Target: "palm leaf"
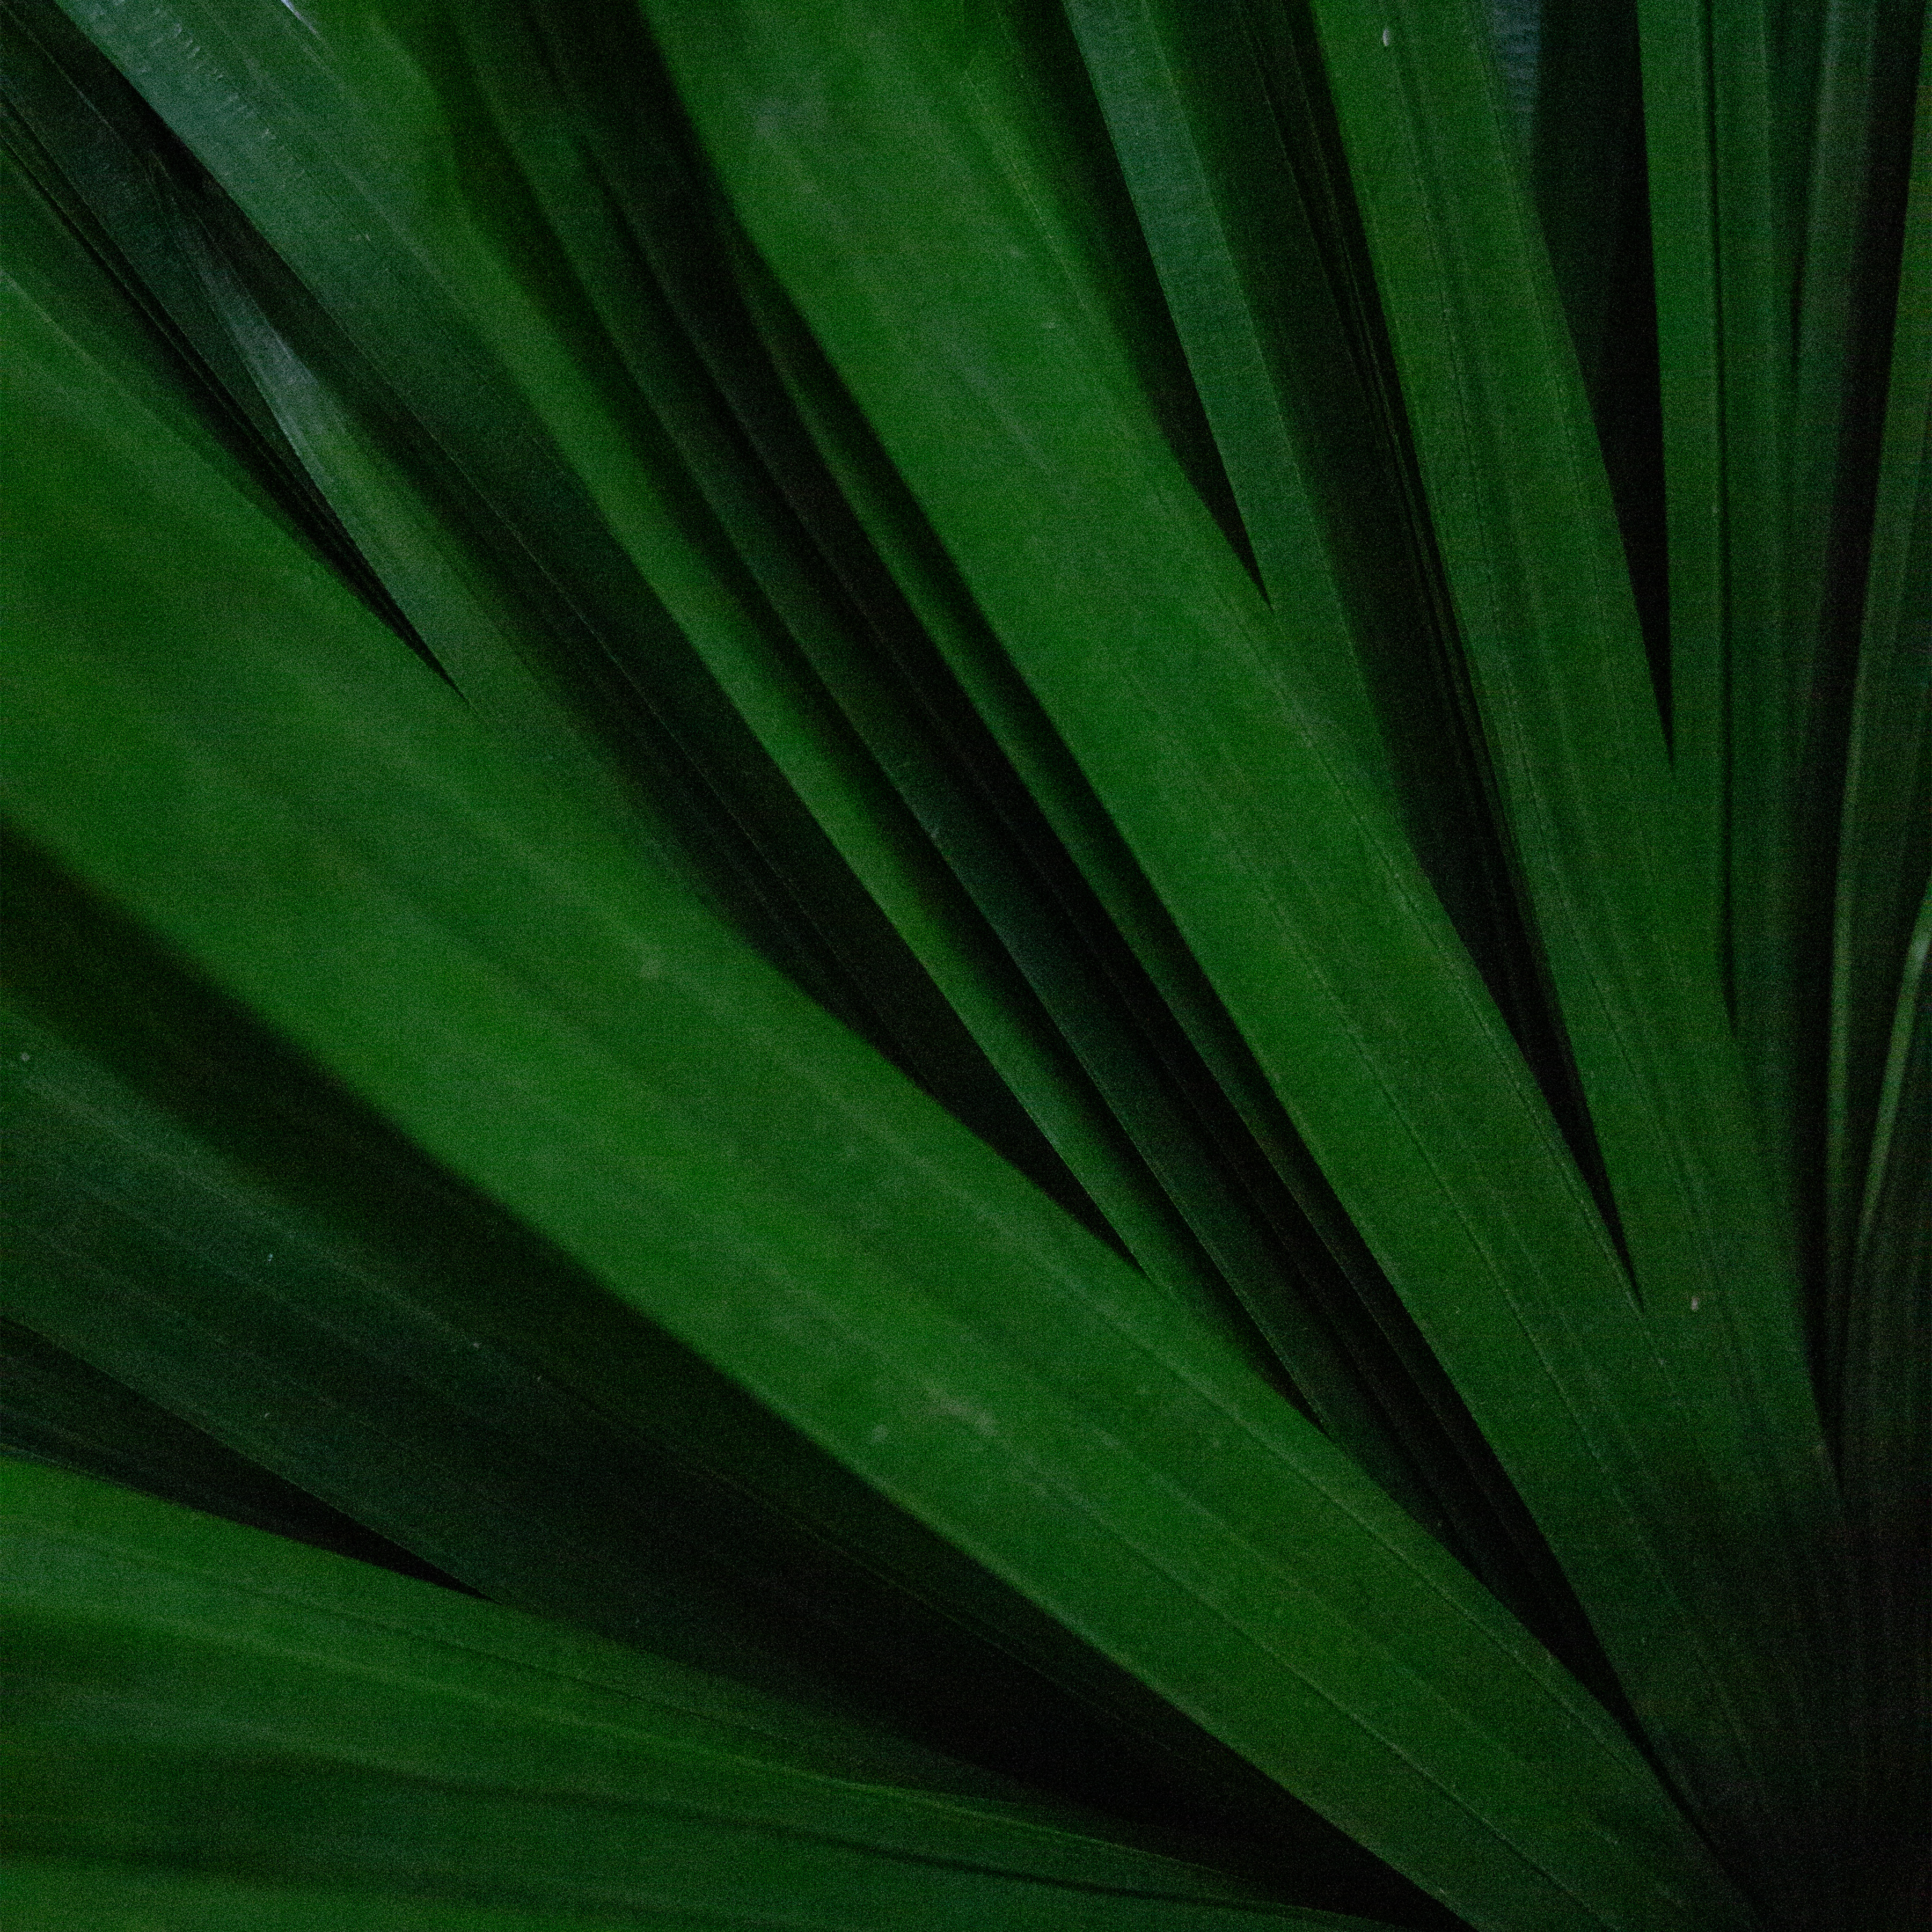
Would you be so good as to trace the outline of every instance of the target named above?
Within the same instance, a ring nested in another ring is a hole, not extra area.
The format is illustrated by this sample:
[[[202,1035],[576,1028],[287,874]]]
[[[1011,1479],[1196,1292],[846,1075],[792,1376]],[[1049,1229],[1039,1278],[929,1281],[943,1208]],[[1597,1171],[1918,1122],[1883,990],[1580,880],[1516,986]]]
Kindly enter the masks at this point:
[[[1336,1925],[1328,1916],[1274,1912],[1238,1882],[1078,1832],[1076,1821],[1034,1806],[950,1794],[948,1768],[874,1760],[869,1742],[722,1682],[436,1590],[71,1477],[17,1466],[8,1472],[6,1524],[16,1714],[10,1738],[16,1843],[39,1852],[137,1867],[176,1836],[172,1817],[188,1790],[224,1809],[224,1858],[348,1894],[446,1862],[469,1895],[568,1912],[602,1908],[652,1922],[696,1912],[752,1923],[800,1894],[864,1896],[868,1908],[994,1912],[1010,1922],[1210,1924],[1257,1916]],[[220,1692],[187,1723],[180,1687],[199,1679]],[[319,1838],[290,1827],[309,1805],[334,1822]],[[622,1837],[585,1822],[614,1808],[629,1814]]]
[[[1925,667],[1922,7],[1522,4],[1004,0],[985,6],[8,0],[8,617],[5,1487],[13,1894],[44,1918],[243,1924],[938,1924],[1843,1928],[1912,1922],[1926,1750]]]

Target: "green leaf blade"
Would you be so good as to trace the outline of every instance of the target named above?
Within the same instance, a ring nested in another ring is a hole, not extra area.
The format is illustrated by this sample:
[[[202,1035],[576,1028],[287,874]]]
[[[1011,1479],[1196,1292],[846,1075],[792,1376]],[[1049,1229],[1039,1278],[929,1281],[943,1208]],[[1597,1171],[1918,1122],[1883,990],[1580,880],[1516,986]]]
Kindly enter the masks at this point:
[[[28,824],[183,944],[410,1130],[895,1498],[1482,1923],[1724,1923],[1740,1912],[1616,1727],[1424,1536],[1195,1325],[1148,1305],[1103,1249],[690,904],[670,898],[556,798],[530,784],[424,673],[358,627],[263,526],[125,422],[116,429],[51,383],[41,393],[64,434],[40,439],[9,500],[38,560],[27,580],[63,649],[22,663],[10,720],[11,798]],[[108,518],[158,543],[182,518],[247,586],[246,620],[213,638],[194,608],[142,591],[140,634],[126,620],[140,565],[77,579],[61,560]],[[246,890],[210,895],[197,824],[246,872]],[[219,754],[193,720],[213,702],[232,723]],[[132,813],[135,796],[200,801],[191,812]],[[333,608],[327,658],[294,645]],[[1426,1703],[1394,1695],[1413,1672],[1435,1683]],[[76,742],[71,707],[84,692],[89,734]],[[1398,1844],[1387,1822],[1396,1803],[1412,1822]],[[846,1178],[827,1202],[826,1148]],[[1556,1763],[1575,1782],[1552,1811]]]

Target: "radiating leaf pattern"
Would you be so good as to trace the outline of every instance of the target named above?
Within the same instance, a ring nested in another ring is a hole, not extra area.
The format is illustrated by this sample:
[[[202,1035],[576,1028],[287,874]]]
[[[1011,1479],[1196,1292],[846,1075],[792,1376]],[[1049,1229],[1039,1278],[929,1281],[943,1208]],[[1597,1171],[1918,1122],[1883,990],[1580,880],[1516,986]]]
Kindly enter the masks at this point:
[[[24,1922],[419,1929],[716,1925],[1901,1931],[1924,1914],[1932,1402],[1926,895],[1932,858],[1932,210],[1921,2],[1162,0],[4,0],[6,753],[8,1239],[0,1443],[9,1909]]]

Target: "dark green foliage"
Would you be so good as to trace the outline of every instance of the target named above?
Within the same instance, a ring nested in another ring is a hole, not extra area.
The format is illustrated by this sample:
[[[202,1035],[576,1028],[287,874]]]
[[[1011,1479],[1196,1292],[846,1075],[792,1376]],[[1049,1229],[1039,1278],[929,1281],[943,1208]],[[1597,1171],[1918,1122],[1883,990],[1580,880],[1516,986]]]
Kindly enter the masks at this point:
[[[1932,202],[1922,4],[1460,0],[5,0],[8,684],[7,1285],[0,1327],[10,1882],[29,1916],[179,1926],[1368,1926],[1901,1932],[1924,1905],[1932,1402],[1932,1055],[1925,978],[1932,839]]]

